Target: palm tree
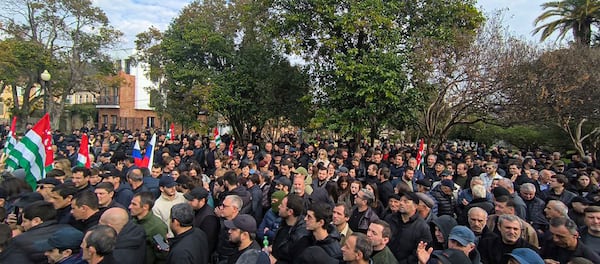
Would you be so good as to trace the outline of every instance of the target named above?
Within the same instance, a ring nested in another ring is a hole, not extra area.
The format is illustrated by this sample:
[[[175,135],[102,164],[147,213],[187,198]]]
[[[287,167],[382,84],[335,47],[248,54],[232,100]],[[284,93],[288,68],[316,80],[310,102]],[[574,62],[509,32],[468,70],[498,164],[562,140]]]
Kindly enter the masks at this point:
[[[591,41],[591,28],[593,24],[599,21],[600,15],[600,0],[563,0],[561,1],[554,1],[545,3],[541,5],[546,11],[535,19],[536,26],[543,21],[552,17],[556,17],[556,19],[547,23],[540,25],[533,30],[534,35],[541,31],[541,41],[545,40],[553,33],[557,31],[559,32],[558,40],[562,40],[571,29],[574,38],[577,44],[589,46]]]

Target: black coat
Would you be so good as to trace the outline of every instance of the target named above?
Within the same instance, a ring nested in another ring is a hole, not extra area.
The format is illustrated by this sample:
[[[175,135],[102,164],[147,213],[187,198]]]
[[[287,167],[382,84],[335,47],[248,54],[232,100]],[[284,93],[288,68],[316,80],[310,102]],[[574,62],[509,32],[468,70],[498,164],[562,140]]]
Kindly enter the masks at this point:
[[[398,260],[400,264],[417,263],[417,259],[416,250],[418,243],[422,241],[431,244],[432,238],[429,226],[426,222],[415,213],[413,216],[411,216],[408,222],[404,223],[399,212],[386,217],[384,220],[390,224],[392,236],[388,246]]]
[[[26,264],[43,263],[48,263],[47,257],[45,256],[43,251],[37,250],[33,244],[37,241],[47,240],[53,233],[62,228],[70,226],[63,224],[58,224],[56,220],[50,220],[33,227],[22,234],[17,236],[10,240],[4,251],[0,255],[0,263]]]
[[[529,248],[537,252],[538,252],[537,248],[527,242],[521,238],[513,245],[508,245],[502,242],[502,238],[498,235],[494,235],[483,239],[479,243],[477,248],[481,256],[481,262],[487,264],[503,264],[508,262],[508,257],[504,254],[510,253],[516,248]]]
[[[139,225],[131,221],[129,221],[123,228],[118,235],[113,255],[115,258],[123,263],[134,264],[145,264],[146,248],[146,237],[145,230]]]
[[[211,255],[215,251],[217,243],[219,237],[220,225],[220,221],[218,217],[214,213],[213,209],[207,203],[205,206],[195,212],[193,226],[198,228],[204,231],[207,236],[207,240],[210,241],[209,246],[209,251]]]
[[[208,263],[209,259],[208,243],[206,235],[203,231],[197,228],[193,228],[185,232],[177,235],[173,238],[169,239],[170,249],[166,263],[169,264],[185,264]]]

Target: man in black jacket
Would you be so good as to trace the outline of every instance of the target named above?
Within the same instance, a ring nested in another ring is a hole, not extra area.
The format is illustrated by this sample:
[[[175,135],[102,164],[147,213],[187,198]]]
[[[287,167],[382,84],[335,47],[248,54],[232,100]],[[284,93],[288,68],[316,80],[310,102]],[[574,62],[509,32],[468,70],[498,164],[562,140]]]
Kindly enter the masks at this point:
[[[220,222],[218,218],[214,213],[213,209],[207,203],[208,195],[208,191],[205,190],[204,187],[197,187],[188,193],[184,194],[184,196],[188,202],[189,205],[194,209],[195,215],[194,219],[193,226],[202,230],[206,233],[208,241],[218,241],[218,237],[220,228]],[[212,254],[215,250],[217,243],[209,243],[209,252]]]
[[[537,252],[537,248],[526,241],[521,237],[522,225],[519,216],[505,214],[498,217],[498,228],[501,236],[495,235],[482,239],[479,243],[477,247],[481,255],[481,263],[492,264],[508,263],[508,256],[504,254],[511,253],[514,248],[530,248]]]
[[[171,209],[170,220],[170,226],[176,237],[169,239],[170,249],[167,258],[167,264],[183,264],[204,263],[208,263],[210,254],[208,250],[208,243],[206,235],[202,230],[193,227],[194,214],[191,206],[187,203],[175,204]]]
[[[114,207],[106,210],[102,215],[98,223],[102,225],[107,225],[115,229],[117,233],[117,239],[113,254],[116,259],[125,263],[134,263],[141,264],[145,263],[146,250],[145,241],[146,237],[144,229],[129,219],[128,213],[124,208]]]
[[[24,233],[13,238],[4,249],[0,255],[0,263],[26,264],[31,263],[46,263],[47,259],[43,251],[39,250],[34,246],[34,242],[39,241],[46,240],[56,231],[69,225],[58,224],[56,220],[56,211],[51,203],[43,201],[36,201],[26,206],[22,212],[22,226],[25,231]]]
[[[430,229],[427,223],[421,218],[419,216],[416,209],[420,199],[412,192],[400,193],[400,207],[398,212],[391,215],[386,216],[385,221],[390,224],[392,232],[391,240],[388,246],[392,251],[400,264],[416,263],[417,261],[416,249],[419,242],[431,243],[432,239]]]
[[[302,198],[294,194],[290,194],[283,199],[279,207],[278,215],[282,217],[282,222],[280,227],[277,231],[272,246],[272,253],[269,257],[276,259],[277,263],[284,264],[291,263],[300,255],[301,251],[310,246],[309,232],[306,228],[306,224],[303,217],[304,211],[304,202]]]

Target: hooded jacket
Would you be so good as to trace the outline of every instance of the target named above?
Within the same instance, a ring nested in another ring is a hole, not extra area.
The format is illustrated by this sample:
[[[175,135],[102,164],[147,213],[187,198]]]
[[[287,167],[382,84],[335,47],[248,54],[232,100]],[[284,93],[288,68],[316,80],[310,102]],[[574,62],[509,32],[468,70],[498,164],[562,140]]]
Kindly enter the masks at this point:
[[[434,239],[433,245],[434,249],[448,249],[448,239],[451,229],[457,225],[457,221],[453,217],[446,215],[442,215],[432,221],[430,225],[431,227],[432,236]],[[435,229],[436,225],[440,231],[443,235],[444,241],[441,243],[435,239]]]

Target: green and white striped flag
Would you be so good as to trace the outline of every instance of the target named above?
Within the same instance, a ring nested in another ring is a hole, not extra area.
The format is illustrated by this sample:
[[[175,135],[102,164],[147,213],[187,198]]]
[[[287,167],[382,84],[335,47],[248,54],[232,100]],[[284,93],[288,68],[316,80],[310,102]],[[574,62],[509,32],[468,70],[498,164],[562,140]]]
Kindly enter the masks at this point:
[[[14,158],[25,171],[26,172],[25,181],[35,189],[37,181],[45,177],[46,171],[52,169],[53,157],[53,153],[51,148],[52,142],[50,127],[49,115],[47,113],[38,123],[34,125],[32,129],[27,132],[20,142],[15,145],[14,149],[10,151],[10,157]]]
[[[5,160],[7,170],[9,171],[13,171],[19,168],[19,162],[14,157],[10,155],[11,151],[13,151],[18,142],[16,136],[16,125],[17,117],[15,116],[12,121],[10,131],[6,142],[4,148],[4,153],[7,157],[6,162]]]

